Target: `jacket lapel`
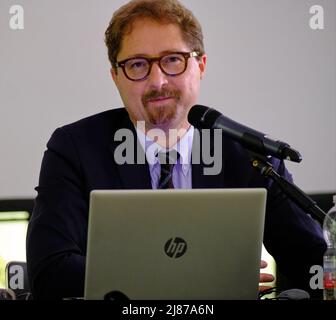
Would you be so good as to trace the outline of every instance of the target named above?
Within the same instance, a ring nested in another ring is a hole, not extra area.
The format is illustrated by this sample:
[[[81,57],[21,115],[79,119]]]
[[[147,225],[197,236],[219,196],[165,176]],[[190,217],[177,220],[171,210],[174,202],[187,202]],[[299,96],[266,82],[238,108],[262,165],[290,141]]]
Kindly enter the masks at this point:
[[[113,140],[111,146],[112,155],[115,162],[116,166],[119,176],[121,182],[122,188],[127,189],[152,189],[150,173],[148,164],[142,147],[137,137],[136,131],[127,114],[121,123],[119,128],[113,133]],[[126,152],[130,151],[133,156],[132,162],[124,164],[118,164],[115,160],[115,152],[120,150],[121,144],[125,144],[125,141],[115,141],[114,137],[115,133],[119,129],[126,129],[129,131],[123,131],[130,133],[128,138],[132,138],[128,142],[127,146],[128,150]],[[136,160],[141,159],[140,163]]]
[[[194,135],[192,151],[192,189],[209,188],[220,188],[224,187],[224,168],[225,162],[224,158],[221,153],[221,165],[222,167],[220,173],[215,175],[210,175],[206,173],[205,168],[211,168],[214,164],[208,165],[204,164],[203,153],[202,143],[210,143],[210,154],[214,155],[214,139],[212,138],[208,142],[202,141],[202,130],[196,129],[195,127]]]

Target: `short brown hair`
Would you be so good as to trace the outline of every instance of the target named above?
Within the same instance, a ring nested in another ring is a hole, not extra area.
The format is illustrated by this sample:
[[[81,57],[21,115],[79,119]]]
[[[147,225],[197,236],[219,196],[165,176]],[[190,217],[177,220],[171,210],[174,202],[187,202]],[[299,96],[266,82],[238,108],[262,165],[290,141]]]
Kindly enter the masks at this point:
[[[112,66],[117,62],[117,56],[121,49],[122,42],[123,38],[127,32],[131,32],[133,22],[139,18],[149,18],[162,23],[172,23],[178,25],[181,29],[183,38],[190,47],[191,50],[199,52],[200,56],[204,54],[204,48],[202,28],[200,24],[191,11],[186,8],[177,0],[132,0],[127,4],[119,8],[114,14],[105,33],[105,42],[108,49],[108,56]]]

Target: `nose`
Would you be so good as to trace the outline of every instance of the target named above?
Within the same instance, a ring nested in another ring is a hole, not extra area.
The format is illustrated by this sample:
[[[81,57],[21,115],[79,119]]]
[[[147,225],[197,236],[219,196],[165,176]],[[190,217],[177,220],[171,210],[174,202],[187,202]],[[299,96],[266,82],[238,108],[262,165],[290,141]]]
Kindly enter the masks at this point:
[[[149,85],[153,88],[157,88],[155,89],[161,88],[168,83],[167,75],[165,74],[164,74],[159,65],[158,62],[154,62],[152,65],[152,66],[148,79]]]

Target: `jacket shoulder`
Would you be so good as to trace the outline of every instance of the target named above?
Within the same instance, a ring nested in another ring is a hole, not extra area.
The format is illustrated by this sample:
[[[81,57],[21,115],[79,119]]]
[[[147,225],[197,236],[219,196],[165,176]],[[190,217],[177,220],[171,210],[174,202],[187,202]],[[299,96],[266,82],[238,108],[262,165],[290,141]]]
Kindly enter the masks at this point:
[[[96,129],[102,126],[107,125],[111,127],[120,125],[120,123],[124,121],[129,119],[128,114],[125,108],[119,108],[117,109],[113,109],[89,116],[72,123],[62,126],[62,129],[65,129],[67,131],[75,131],[79,129],[82,130],[85,128],[90,128],[94,127]]]
[[[128,116],[128,114],[125,108],[119,108],[105,111],[79,120],[75,122],[57,128],[53,133],[47,144],[47,147],[57,150],[64,150],[68,146],[67,150],[73,149],[74,145],[75,145],[79,148],[90,146],[97,146],[108,143],[113,138],[115,133],[119,128],[126,127],[130,127],[132,124]]]

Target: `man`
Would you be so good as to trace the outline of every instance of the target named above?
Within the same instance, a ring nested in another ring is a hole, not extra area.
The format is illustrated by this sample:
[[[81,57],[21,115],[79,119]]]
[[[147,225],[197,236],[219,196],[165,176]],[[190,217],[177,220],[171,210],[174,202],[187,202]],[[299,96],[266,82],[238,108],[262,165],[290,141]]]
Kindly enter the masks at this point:
[[[197,164],[191,163],[191,150],[195,129],[188,123],[187,116],[190,109],[197,102],[201,80],[204,75],[206,63],[201,27],[193,15],[176,0],[139,0],[130,2],[115,13],[106,32],[106,43],[111,64],[111,74],[122,98],[125,108],[108,111],[57,129],[49,140],[42,164],[35,207],[29,226],[27,238],[27,260],[30,283],[35,298],[55,298],[83,296],[88,217],[89,194],[92,189],[104,189],[197,188],[219,188],[265,187],[268,191],[267,208],[264,237],[264,243],[269,252],[275,257],[278,268],[292,281],[294,286],[307,289],[309,285],[309,269],[312,265],[321,264],[325,246],[319,225],[284,196],[273,183],[267,181],[251,168],[247,152],[238,145],[224,137],[221,144],[217,146],[212,140],[212,148],[221,148],[222,165],[218,175],[204,175],[204,163]],[[117,131],[128,128],[138,140],[135,149],[146,153],[146,163],[122,164],[116,162],[116,154],[121,142],[114,139]],[[158,157],[164,150],[176,149],[185,166],[177,166],[163,180]],[[279,174],[292,179],[281,161],[272,160]],[[266,275],[261,275],[261,282],[272,280]],[[156,147],[147,153],[147,142]],[[168,135],[170,129],[174,129],[175,135]],[[156,135],[157,129],[165,134]]]

